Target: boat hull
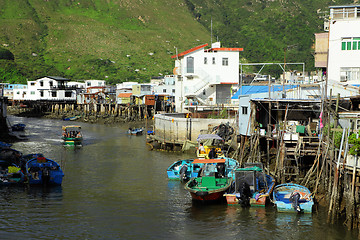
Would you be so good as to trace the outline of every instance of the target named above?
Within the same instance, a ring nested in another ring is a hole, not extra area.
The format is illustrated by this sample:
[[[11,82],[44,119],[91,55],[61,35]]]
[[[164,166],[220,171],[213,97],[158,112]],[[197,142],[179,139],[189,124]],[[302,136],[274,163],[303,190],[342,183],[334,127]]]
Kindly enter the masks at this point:
[[[220,191],[218,192],[211,193],[205,192],[201,192],[202,194],[199,194],[200,192],[196,193],[190,193],[193,200],[200,201],[221,201],[219,200],[223,199],[223,194],[224,196],[225,191]]]
[[[250,205],[252,206],[265,207],[267,201],[268,195],[262,195],[257,198],[254,197],[250,198]],[[239,201],[235,194],[224,194],[225,197],[228,205],[238,205],[239,203]]]
[[[296,184],[288,183],[286,184],[282,184],[275,187],[273,193],[274,203],[276,206],[278,212],[298,213],[296,212],[299,212],[295,210],[293,204],[290,199],[291,194],[295,192],[299,193],[301,198],[300,198],[298,203],[302,213],[312,213],[312,208],[314,204],[313,199],[311,195],[311,193],[306,187]]]

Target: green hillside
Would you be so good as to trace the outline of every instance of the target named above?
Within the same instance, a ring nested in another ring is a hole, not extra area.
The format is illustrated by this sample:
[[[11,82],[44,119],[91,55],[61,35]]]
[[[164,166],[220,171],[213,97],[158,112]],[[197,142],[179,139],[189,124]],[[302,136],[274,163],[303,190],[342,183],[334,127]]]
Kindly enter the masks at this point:
[[[213,24],[213,42],[217,37],[225,47],[245,47],[241,55],[248,62],[283,62],[286,48],[286,62],[306,62],[306,67],[309,71],[313,69],[312,47],[314,42],[314,33],[322,31],[324,14],[316,13],[321,10],[327,12],[329,5],[347,4],[353,2],[344,0],[226,0],[219,1],[207,0],[39,0],[0,0],[0,80],[11,82],[24,82],[48,75],[57,75],[75,80],[88,79],[105,79],[110,83],[122,82],[131,80],[148,81],[150,77],[172,72],[173,60],[169,57],[176,53],[175,46],[180,52],[195,46],[210,42],[211,17]],[[267,70],[276,74],[277,70]]]
[[[135,0],[45,0],[0,0],[0,43],[1,47],[11,51],[16,61],[6,60],[1,60],[0,75],[8,81],[23,81],[27,78],[34,79],[47,75],[57,75],[76,80],[81,79],[106,79],[111,83],[129,80],[147,81],[151,76],[159,76],[159,73],[164,74],[171,73],[174,64],[170,56],[176,53],[175,46],[181,51],[210,41],[210,34],[204,27],[195,20],[182,1],[170,0],[153,0],[149,1]]]

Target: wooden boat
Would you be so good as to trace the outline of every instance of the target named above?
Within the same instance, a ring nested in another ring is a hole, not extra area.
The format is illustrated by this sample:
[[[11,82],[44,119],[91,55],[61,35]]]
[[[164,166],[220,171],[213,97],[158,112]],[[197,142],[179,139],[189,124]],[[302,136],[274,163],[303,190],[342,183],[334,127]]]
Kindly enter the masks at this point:
[[[312,207],[314,203],[313,198],[309,189],[303,186],[297,184],[291,183],[286,183],[275,186],[273,192],[273,199],[276,206],[278,212],[284,212],[305,213],[312,213]]]
[[[214,176],[205,176],[201,177],[198,177],[190,179],[185,186],[185,191],[186,189],[190,193],[193,200],[206,201],[215,201],[220,200],[224,197],[223,196],[226,191],[230,186],[232,182],[233,181],[231,177],[226,177],[218,178]]]
[[[223,195],[228,189],[230,187],[233,180],[232,177],[225,176],[225,159],[205,159],[201,161],[203,165],[198,177],[191,178],[186,184],[185,188],[190,194],[193,200],[206,201],[214,201],[223,199]],[[201,159],[197,159],[193,161],[193,163],[197,160]]]
[[[15,124],[11,126],[13,132],[14,131],[24,131],[26,126],[25,124],[19,123],[17,124]]]
[[[201,158],[199,159],[188,159],[176,161],[167,168],[167,175],[169,179],[174,180],[179,180],[183,182],[187,182],[190,178],[194,177],[198,177],[201,170],[204,164],[209,163],[209,162],[216,163],[216,161],[225,163],[225,176],[232,177],[233,177],[233,170],[238,167],[238,163],[235,159],[224,157],[223,158],[215,159],[205,159]]]
[[[81,147],[83,138],[81,131],[80,132],[81,128],[80,126],[71,125],[67,126],[64,126],[62,127],[63,131],[62,138],[64,141],[64,146],[79,147]]]
[[[132,129],[134,128],[129,128],[128,133],[131,135],[136,135],[134,136],[141,135],[143,134],[143,128],[138,128]]]
[[[43,157],[39,156],[37,157],[32,159],[26,162],[26,175],[28,179],[28,183],[31,185],[61,185],[64,174],[59,164],[53,160]]]
[[[82,116],[72,116],[74,117],[63,118],[64,121],[74,121],[80,118]]]
[[[275,185],[275,181],[273,177],[264,173],[261,167],[255,166],[251,167],[239,168],[235,170],[235,179],[232,188],[229,189],[228,193],[224,194],[229,205],[236,204],[240,204],[245,207],[246,206],[265,206],[269,199]]]
[[[21,168],[17,165],[8,161],[4,160],[0,160],[0,185],[7,185],[20,184],[24,182],[25,176],[21,170]]]

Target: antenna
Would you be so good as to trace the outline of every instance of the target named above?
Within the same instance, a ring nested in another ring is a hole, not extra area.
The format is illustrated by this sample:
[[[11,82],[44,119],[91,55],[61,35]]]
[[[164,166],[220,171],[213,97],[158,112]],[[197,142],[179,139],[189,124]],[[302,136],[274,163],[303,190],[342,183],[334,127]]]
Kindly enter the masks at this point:
[[[212,16],[211,18],[211,49],[212,47]]]

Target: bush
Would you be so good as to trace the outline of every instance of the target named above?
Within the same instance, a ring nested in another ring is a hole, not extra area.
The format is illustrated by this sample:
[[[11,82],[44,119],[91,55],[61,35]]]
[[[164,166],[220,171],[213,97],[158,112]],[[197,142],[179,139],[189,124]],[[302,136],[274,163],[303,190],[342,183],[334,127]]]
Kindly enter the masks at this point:
[[[14,60],[14,56],[12,52],[6,49],[2,48],[0,48],[0,59],[10,60]]]

